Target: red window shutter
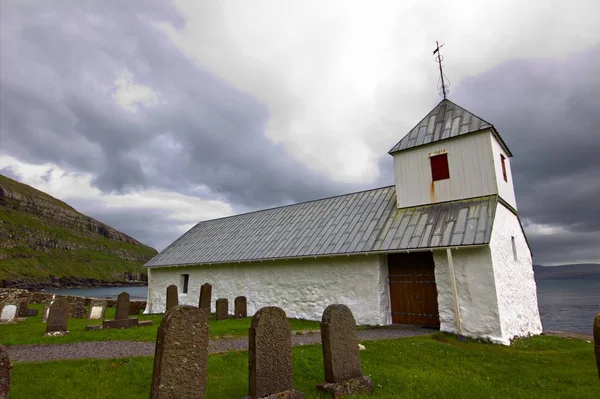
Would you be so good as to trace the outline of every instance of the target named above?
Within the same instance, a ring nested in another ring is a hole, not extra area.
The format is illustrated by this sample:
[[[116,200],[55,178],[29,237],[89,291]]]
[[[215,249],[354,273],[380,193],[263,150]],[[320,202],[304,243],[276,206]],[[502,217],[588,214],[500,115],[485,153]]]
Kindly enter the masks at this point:
[[[430,157],[431,166],[432,174],[432,180],[434,181],[446,179],[450,178],[449,173],[447,154],[443,154]]]
[[[505,158],[503,154],[500,154],[501,160],[502,171],[504,180],[507,182],[507,175],[505,162]]]

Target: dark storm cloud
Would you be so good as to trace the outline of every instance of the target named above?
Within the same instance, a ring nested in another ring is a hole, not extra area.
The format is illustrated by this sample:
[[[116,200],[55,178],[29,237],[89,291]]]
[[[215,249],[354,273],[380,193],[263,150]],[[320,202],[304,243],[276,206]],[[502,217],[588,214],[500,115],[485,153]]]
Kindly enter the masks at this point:
[[[335,184],[298,162],[280,146],[274,144],[263,135],[269,112],[253,99],[233,89],[186,58],[153,23],[167,23],[181,29],[185,20],[164,1],[124,3],[79,2],[30,5],[15,2],[3,6],[0,51],[0,138],[3,152],[26,162],[37,164],[51,162],[69,170],[84,171],[92,174],[94,183],[101,191],[122,193],[153,187],[197,196],[197,186],[206,187],[201,192],[205,197],[220,198],[246,209],[251,209],[312,199],[362,188],[358,186]],[[139,106],[134,114],[117,104],[113,97],[114,82],[123,70],[131,70],[136,84],[147,85],[157,94],[158,106]]]
[[[532,232],[529,236],[536,263],[580,261],[599,261],[600,213],[597,208],[600,195],[600,136],[597,131],[600,124],[600,78],[597,71],[600,66],[600,45],[581,53],[554,60],[512,60],[481,75],[465,79],[456,90],[453,100],[496,126],[514,155],[511,162],[519,212],[526,228],[532,224],[559,227],[563,232],[548,236]]]

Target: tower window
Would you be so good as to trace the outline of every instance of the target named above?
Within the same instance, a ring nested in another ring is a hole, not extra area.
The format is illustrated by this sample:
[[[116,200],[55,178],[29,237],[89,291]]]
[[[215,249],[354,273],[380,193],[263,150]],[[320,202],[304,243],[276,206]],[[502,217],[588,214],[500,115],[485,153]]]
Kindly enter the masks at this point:
[[[513,236],[511,236],[511,241],[513,254],[513,258],[515,262],[518,261],[517,250],[515,241],[515,237]]]
[[[435,181],[442,180],[450,178],[449,174],[449,170],[447,154],[442,154],[430,157],[432,176],[432,180]]]
[[[507,182],[507,175],[505,162],[505,158],[503,154],[500,154],[501,160],[502,171],[504,180]]]
[[[181,277],[182,293],[188,293],[189,274],[182,274]]]

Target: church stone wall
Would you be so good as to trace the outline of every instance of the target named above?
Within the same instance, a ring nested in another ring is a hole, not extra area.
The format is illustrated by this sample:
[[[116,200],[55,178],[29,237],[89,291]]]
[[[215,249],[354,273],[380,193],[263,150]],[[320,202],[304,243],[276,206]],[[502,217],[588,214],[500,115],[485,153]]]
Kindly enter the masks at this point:
[[[216,298],[229,298],[229,313],[232,314],[234,298],[238,296],[247,296],[248,315],[252,315],[263,306],[278,306],[285,310],[288,317],[320,320],[327,305],[339,303],[347,305],[352,311],[358,324],[378,325],[384,324],[388,316],[385,312],[389,312],[389,293],[387,287],[387,269],[381,256],[373,255],[357,255],[297,260],[275,261],[182,267],[150,268],[149,273],[148,304],[145,313],[161,313],[165,311],[167,285],[174,284],[178,286],[179,304],[198,306],[200,286],[207,282],[212,284],[212,308],[214,313]],[[180,274],[189,274],[189,288],[187,294],[182,293]]]
[[[497,207],[493,230],[490,245],[495,277],[499,309],[501,317],[502,331],[504,337],[510,339],[517,337],[540,334],[542,330],[538,306],[536,284],[533,271],[531,254],[517,216],[500,203]],[[514,253],[511,237],[514,237]]]
[[[462,248],[458,250],[452,250],[452,255],[457,289],[461,323],[461,332],[464,336],[487,339],[496,343],[507,344],[508,342],[503,336],[501,326],[492,261],[489,246],[474,248]],[[446,250],[434,251],[435,275],[438,294],[438,305],[440,317],[440,330],[446,332],[457,334],[451,278]]]

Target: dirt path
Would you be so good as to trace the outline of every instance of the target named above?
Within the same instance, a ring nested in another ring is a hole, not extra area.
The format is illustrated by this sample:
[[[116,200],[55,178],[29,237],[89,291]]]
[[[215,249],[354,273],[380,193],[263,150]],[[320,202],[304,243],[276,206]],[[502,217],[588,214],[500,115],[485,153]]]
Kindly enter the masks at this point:
[[[9,357],[14,362],[25,362],[91,358],[98,359],[116,358],[140,356],[153,356],[155,351],[155,342],[121,341],[99,341],[97,342],[86,342],[50,345],[21,345],[7,346]],[[381,327],[383,328],[363,329],[358,331],[359,342],[365,341],[389,339],[429,334],[436,330],[415,328]],[[248,337],[234,339],[218,339],[209,341],[209,353],[216,353],[237,350],[247,350],[248,344]],[[320,334],[317,330],[309,332],[293,332],[292,339],[292,345],[308,345],[321,343]]]

